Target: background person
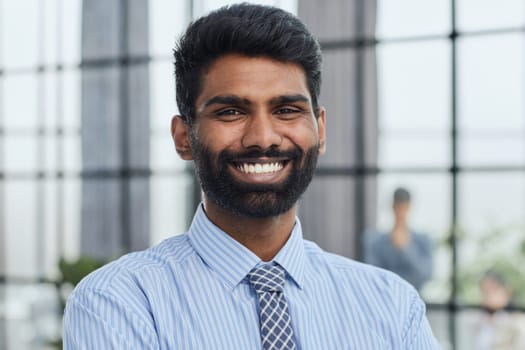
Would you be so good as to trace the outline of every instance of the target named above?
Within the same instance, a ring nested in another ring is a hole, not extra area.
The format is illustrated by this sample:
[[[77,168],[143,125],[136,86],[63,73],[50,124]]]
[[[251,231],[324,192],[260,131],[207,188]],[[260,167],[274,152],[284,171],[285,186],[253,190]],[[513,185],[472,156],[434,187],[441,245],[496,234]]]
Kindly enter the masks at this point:
[[[432,277],[433,267],[433,245],[429,237],[425,234],[417,232],[409,227],[408,221],[411,202],[411,197],[409,191],[403,188],[397,188],[394,193],[393,198],[393,206],[394,224],[390,232],[369,232],[365,233],[364,242],[364,262],[392,271],[397,274],[413,285],[417,290],[421,290],[422,286]]]
[[[501,274],[493,271],[487,271],[480,281],[480,287],[482,299],[481,304],[484,309],[475,325],[474,336],[476,350],[512,350],[525,349],[525,315],[518,312],[509,312],[504,309],[510,306],[512,298],[512,291]]]

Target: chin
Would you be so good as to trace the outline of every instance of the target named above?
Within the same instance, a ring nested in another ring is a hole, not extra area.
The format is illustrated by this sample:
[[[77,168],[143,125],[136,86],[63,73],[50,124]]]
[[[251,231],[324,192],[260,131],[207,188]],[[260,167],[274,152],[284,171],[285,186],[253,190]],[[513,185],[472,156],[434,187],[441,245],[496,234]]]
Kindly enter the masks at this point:
[[[264,193],[251,193],[238,196],[227,201],[221,200],[213,200],[217,205],[237,216],[252,218],[268,218],[280,216],[295,207],[296,201],[294,201],[283,199],[275,192],[266,192]]]

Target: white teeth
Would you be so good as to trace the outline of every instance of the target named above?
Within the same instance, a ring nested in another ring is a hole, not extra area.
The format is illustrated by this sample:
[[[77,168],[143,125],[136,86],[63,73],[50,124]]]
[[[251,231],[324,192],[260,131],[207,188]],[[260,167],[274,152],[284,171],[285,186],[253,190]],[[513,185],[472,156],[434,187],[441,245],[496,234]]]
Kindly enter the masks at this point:
[[[243,163],[238,165],[237,167],[241,172],[251,174],[256,174],[271,173],[279,171],[283,168],[283,164],[279,162],[275,162],[273,163],[255,163],[257,164],[249,163]]]

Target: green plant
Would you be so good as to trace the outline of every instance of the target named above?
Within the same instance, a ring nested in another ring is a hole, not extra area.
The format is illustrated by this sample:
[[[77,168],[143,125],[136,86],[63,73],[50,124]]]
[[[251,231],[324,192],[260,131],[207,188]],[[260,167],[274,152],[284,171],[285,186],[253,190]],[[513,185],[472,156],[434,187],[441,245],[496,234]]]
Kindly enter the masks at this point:
[[[105,262],[89,257],[84,256],[74,261],[69,262],[62,258],[60,259],[59,264],[59,268],[62,278],[61,283],[68,283],[74,286],[78,284],[80,280],[93,271],[101,267]]]
[[[468,247],[476,252],[473,258],[461,263],[458,278],[458,291],[462,301],[469,303],[478,303],[481,298],[479,283],[481,278],[486,272],[490,270],[502,276],[513,292],[513,302],[519,305],[525,305],[525,271],[522,266],[525,266],[525,239],[517,241],[515,237],[524,237],[523,229],[510,225],[506,227],[493,227],[489,229],[475,239],[469,238],[465,235],[461,237],[460,247]]]

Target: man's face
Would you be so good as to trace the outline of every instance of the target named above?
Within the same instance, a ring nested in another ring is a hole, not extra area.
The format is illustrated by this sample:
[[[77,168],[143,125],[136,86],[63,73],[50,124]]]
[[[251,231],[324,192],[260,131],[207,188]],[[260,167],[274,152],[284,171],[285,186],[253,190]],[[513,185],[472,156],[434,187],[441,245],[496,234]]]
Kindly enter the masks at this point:
[[[482,306],[488,310],[494,312],[503,308],[506,307],[510,300],[511,296],[510,290],[499,282],[490,277],[486,277],[482,279],[480,284],[482,296]]]
[[[227,55],[215,61],[204,75],[202,81],[202,90],[196,101],[196,118],[189,133],[191,149],[197,172],[206,199],[236,215],[251,217],[267,217],[276,216],[290,210],[311,181],[319,154],[324,152],[324,127],[325,117],[324,110],[320,110],[318,121],[314,114],[304,72],[299,65],[279,62],[268,58]]]
[[[408,215],[410,207],[410,202],[406,201],[401,201],[399,202],[395,202],[393,205],[394,215],[397,222],[399,222],[406,223],[408,219]]]

